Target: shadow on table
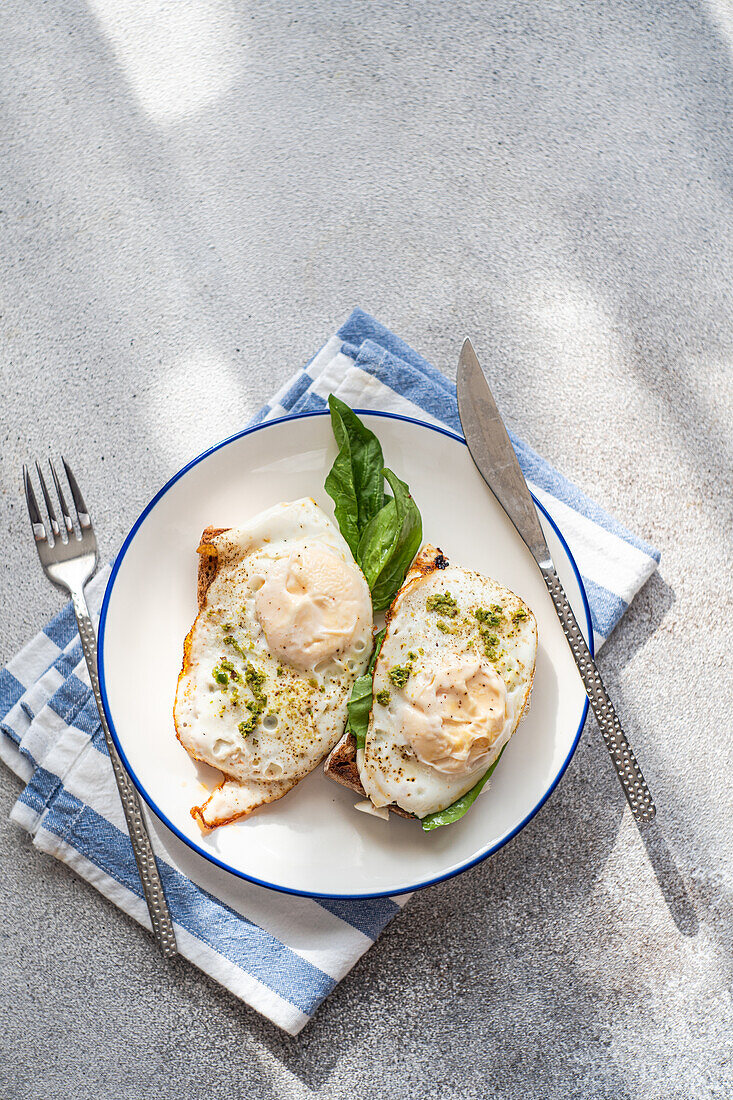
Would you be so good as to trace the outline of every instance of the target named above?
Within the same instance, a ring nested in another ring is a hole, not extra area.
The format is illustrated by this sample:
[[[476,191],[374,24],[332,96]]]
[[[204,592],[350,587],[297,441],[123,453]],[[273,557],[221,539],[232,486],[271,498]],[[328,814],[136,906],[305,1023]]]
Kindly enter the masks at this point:
[[[678,930],[682,935],[690,937],[696,935],[699,929],[699,920],[682,875],[663,831],[663,823],[657,819],[649,826],[640,826],[639,831],[657,882],[671,916]]]
[[[623,669],[631,659],[638,654],[658,628],[675,601],[675,592],[657,571],[636,597],[628,611],[621,630],[610,638],[601,656],[601,665],[609,657],[615,669]],[[639,826],[639,832],[662,895],[678,931],[685,936],[695,936],[699,928],[699,921],[686,884],[665,835],[664,810],[658,806],[658,816],[652,824]],[[635,744],[634,728],[642,729],[641,721],[637,724],[619,686],[614,684],[611,694],[630,741]],[[654,796],[654,784],[648,772],[647,777]]]

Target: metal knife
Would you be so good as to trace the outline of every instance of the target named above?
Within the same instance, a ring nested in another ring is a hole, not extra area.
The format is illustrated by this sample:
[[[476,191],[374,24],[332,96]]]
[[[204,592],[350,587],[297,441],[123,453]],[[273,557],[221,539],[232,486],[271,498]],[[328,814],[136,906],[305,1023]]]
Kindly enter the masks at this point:
[[[559,579],[539,521],[538,514],[507,432],[470,340],[466,339],[461,350],[457,379],[458,410],[465,438],[475,465],[514,525],[538,564],[584,684],[592,708],[634,817],[639,822],[649,822],[655,817],[656,809],[640,767],[605,688]]]

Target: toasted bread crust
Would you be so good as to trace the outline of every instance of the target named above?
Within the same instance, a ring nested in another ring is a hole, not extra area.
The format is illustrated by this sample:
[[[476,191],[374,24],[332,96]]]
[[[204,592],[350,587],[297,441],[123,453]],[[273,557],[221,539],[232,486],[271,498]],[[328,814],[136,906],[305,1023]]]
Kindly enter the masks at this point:
[[[351,790],[363,799],[368,797],[361,783],[356,758],[357,747],[356,739],[352,733],[346,732],[326,759],[324,766],[324,773],[327,777]],[[411,818],[415,816],[393,804],[387,807],[391,812],[405,818]]]
[[[213,539],[231,528],[218,528],[210,526],[204,529],[197,551],[199,558],[197,582],[197,600],[199,611],[205,606],[208,589],[215,578],[218,570],[218,555],[216,549],[213,545]]]
[[[388,627],[397,608],[405,594],[415,583],[419,583],[433,572],[446,569],[449,565],[449,561],[439,548],[427,543],[419,552],[411,565],[401,588],[386,613],[384,624]]]

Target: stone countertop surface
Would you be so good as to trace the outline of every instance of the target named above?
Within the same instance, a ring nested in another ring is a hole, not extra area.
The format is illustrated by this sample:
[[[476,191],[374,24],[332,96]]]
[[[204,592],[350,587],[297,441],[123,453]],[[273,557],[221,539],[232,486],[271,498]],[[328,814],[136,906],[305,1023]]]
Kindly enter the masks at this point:
[[[237,3],[233,0],[6,1],[0,14],[3,155],[0,173],[2,390],[0,659],[7,660],[61,604],[39,569],[28,532],[19,474],[22,461],[63,450],[82,480],[108,559],[149,497],[185,460],[243,425],[285,377],[306,360],[357,304],[374,314],[450,375],[464,334],[472,335],[512,428],[621,520],[660,549],[663,562],[601,654],[600,666],[634,741],[660,810],[655,828],[639,835],[591,720],[562,784],[521,835],[482,866],[415,896],[297,1038],[288,1038],[181,959],[164,966],[146,933],[61,865],[39,853],[7,818],[21,784],[4,768],[0,790],[0,1094],[4,1099],[258,1098],[703,1098],[731,1096],[732,803],[731,586],[732,135],[733,21],[726,0],[513,2]]]

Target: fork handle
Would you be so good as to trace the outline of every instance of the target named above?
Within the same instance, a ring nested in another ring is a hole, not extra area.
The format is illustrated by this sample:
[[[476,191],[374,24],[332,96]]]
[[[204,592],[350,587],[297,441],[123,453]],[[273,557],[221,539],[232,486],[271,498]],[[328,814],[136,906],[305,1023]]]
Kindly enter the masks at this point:
[[[589,701],[601,731],[604,741],[634,817],[639,822],[650,822],[654,817],[657,810],[640,767],[605,688],[593,658],[589,650],[555,569],[550,566],[542,568],[543,576],[585,687]]]
[[[97,669],[97,647],[96,638],[83,589],[79,588],[70,592],[78,626],[79,634],[100,719],[120,796],[132,846],[151,920],[153,932],[164,956],[171,957],[178,953],[175,933],[159,872],[137,792],[121,761],[113,742],[102,704]]]

